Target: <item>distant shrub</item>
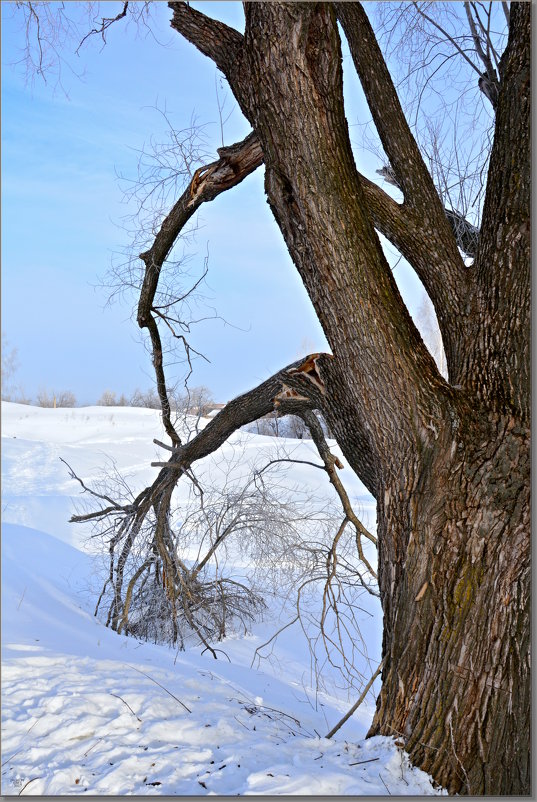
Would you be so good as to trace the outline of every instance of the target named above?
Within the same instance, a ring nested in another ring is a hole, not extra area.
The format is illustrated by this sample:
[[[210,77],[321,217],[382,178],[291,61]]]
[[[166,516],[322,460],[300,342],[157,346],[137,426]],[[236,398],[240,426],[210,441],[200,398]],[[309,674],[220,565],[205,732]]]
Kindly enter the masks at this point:
[[[311,439],[311,435],[307,427],[302,419],[293,415],[285,415],[281,416],[276,412],[271,412],[250,424],[246,425],[242,428],[246,431],[262,435],[279,438],[298,439],[303,439],[307,440]],[[316,413],[326,438],[331,438],[332,434],[323,417],[318,413]]]
[[[173,391],[169,392],[170,403],[173,409],[178,413],[200,416],[206,416],[213,410],[215,402],[211,392],[206,386],[198,386],[181,392]]]
[[[150,388],[149,390],[143,391],[137,388],[134,392],[129,401],[129,405],[135,407],[140,407],[152,409],[160,409],[160,401],[157,393],[154,388]]]
[[[70,391],[51,392],[51,394],[46,390],[40,390],[37,396],[37,406],[45,408],[55,408],[53,407],[71,408],[76,406],[76,396]]]
[[[168,387],[167,392],[172,412],[179,414],[186,414],[196,416],[206,416],[217,406],[209,389],[203,386],[199,386],[180,391]],[[161,406],[157,390],[153,387],[142,391],[138,387],[129,398],[123,394],[118,398],[115,393],[107,388],[96,402],[97,406],[127,406],[160,410]],[[44,400],[50,400],[47,396]]]
[[[2,400],[14,403],[29,405],[33,402],[29,396],[28,397],[21,386],[14,388],[12,388],[8,391],[4,392],[4,390],[2,387]]]
[[[105,390],[100,398],[97,400],[96,405],[99,406],[122,407],[131,405],[129,400],[122,392],[121,396],[117,398],[115,393],[109,390]]]

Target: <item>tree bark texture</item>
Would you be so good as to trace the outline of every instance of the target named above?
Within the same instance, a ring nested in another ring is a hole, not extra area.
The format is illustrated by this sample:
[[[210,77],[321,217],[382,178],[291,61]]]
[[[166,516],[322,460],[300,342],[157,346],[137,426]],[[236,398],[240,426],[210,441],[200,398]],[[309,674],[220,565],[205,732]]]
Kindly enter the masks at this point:
[[[450,225],[404,115],[367,16],[359,3],[246,3],[244,37],[181,3],[170,3],[173,27],[213,60],[225,74],[241,108],[251,124],[264,159],[266,196],[329,342],[333,357],[316,355],[313,370],[292,366],[237,403],[242,421],[284,398],[286,383],[313,408],[321,409],[347,460],[377,500],[380,590],[384,616],[382,688],[370,734],[398,735],[412,759],[452,793],[489,794],[528,794],[530,785],[530,656],[529,411],[530,239],[529,96],[530,3],[511,3],[509,42],[501,63],[502,77],[483,219],[474,265],[465,267]],[[343,27],[376,126],[405,199],[400,206],[356,171],[343,104],[341,53],[337,20]],[[413,265],[434,303],[446,350],[450,381],[442,379],[401,298],[375,230],[381,230]],[[199,436],[202,451],[219,426],[228,431],[232,405]]]

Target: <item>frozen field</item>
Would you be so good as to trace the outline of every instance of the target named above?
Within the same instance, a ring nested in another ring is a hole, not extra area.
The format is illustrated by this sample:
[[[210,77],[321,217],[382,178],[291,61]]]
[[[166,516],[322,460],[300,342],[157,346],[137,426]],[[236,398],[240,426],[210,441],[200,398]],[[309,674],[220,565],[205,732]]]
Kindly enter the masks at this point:
[[[392,738],[364,739],[375,707],[373,692],[330,741],[325,736],[357,698],[357,690],[344,688],[337,673],[324,668],[323,691],[319,689],[307,642],[296,627],[284,630],[261,660],[254,660],[255,651],[282,626],[284,612],[271,595],[268,612],[246,637],[229,637],[219,645],[226,654],[216,660],[196,646],[180,651],[120,636],[103,626],[93,615],[100,582],[89,530],[67,523],[81,490],[59,458],[66,460],[86,482],[99,477],[103,465],[113,463],[137,490],[152,480],[157,472],[149,463],[164,456],[152,438],[165,439],[157,411],[127,408],[42,409],[2,403],[2,793],[6,795],[291,795],[420,795],[437,793],[426,774],[411,767]],[[359,671],[368,680],[380,660],[381,622],[379,603],[369,595],[364,603]],[[247,462],[283,446],[269,437],[241,434],[225,446],[219,458],[226,462],[240,453]],[[357,481],[347,487],[366,525],[374,527],[374,503]],[[327,492],[324,473],[299,467],[292,480],[308,486],[317,494]],[[290,440],[285,444],[297,459],[316,459],[311,442]],[[208,460],[205,468],[218,483],[218,461]]]

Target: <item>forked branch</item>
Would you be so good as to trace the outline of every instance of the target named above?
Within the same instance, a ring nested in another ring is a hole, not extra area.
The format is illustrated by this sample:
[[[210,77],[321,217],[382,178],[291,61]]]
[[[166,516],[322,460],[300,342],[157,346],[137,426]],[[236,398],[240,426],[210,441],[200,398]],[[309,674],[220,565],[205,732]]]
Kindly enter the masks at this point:
[[[254,134],[250,134],[243,141],[231,146],[220,148],[218,160],[197,170],[188,187],[165,218],[150,249],[139,255],[146,267],[138,305],[137,319],[140,327],[148,329],[151,340],[157,387],[163,415],[164,426],[174,445],[180,445],[180,438],[171,421],[171,410],[167,392],[163,361],[163,352],[160,334],[155,316],[166,319],[166,313],[156,309],[154,305],[161,269],[180,233],[202,203],[212,200],[227,189],[238,184],[262,163],[262,155],[260,146]]]
[[[106,32],[110,26],[121,19],[126,17],[129,4],[129,0],[125,0],[123,4],[123,9],[115,17],[107,18],[103,17],[100,22],[99,26],[94,28],[86,34],[80,42],[76,51],[77,56],[82,46],[87,39],[93,35],[100,34],[104,44],[106,44]]]
[[[420,275],[426,276],[430,263],[430,241],[424,237],[420,218],[413,210],[395,202],[365,176],[361,176],[364,192],[369,203],[374,225],[401,253]],[[479,237],[479,230],[459,213],[444,207],[444,212],[454,235],[457,245],[464,253],[473,258],[476,254]],[[387,164],[376,172],[384,178],[386,182],[402,190],[398,180],[391,166]]]
[[[163,221],[150,249],[140,254],[146,268],[138,306],[138,322],[141,327],[146,325],[147,316],[150,312],[153,305],[161,268],[181,232],[187,223],[203,203],[214,199],[223,192],[238,184],[262,163],[263,157],[260,144],[253,132],[242,141],[233,145],[218,149],[219,159],[198,169],[195,173],[189,185]]]
[[[440,202],[431,177],[401,106],[396,90],[371,25],[365,11],[360,3],[335,3],[336,13],[346,35],[355,67],[363,88],[377,130],[388,158],[396,174],[407,204],[422,209],[430,205],[439,210]]]
[[[129,630],[129,611],[135,585],[153,576],[152,583],[161,588],[163,604],[169,608],[169,619],[172,623],[171,639],[175,643],[179,635],[177,620],[182,617],[208,649],[207,635],[213,632],[218,606],[214,607],[215,592],[232,594],[237,607],[246,611],[260,602],[234,584],[231,590],[220,582],[207,588],[200,580],[198,570],[191,571],[179,557],[175,547],[172,525],[172,494],[179,480],[195,462],[218,449],[235,430],[275,409],[291,414],[317,406],[325,390],[318,364],[322,355],[316,354],[308,359],[296,361],[256,388],[232,401],[189,443],[174,445],[167,463],[152,463],[163,467],[152,485],[146,488],[129,504],[116,503],[109,495],[92,490],[69,468],[72,477],[78,481],[86,492],[99,502],[99,509],[84,514],[72,516],[71,521],[98,523],[100,533],[109,537],[110,567],[105,586],[112,589],[112,598],[106,622],[118,631]],[[133,547],[140,538],[146,542],[144,551],[148,556],[137,566]],[[126,572],[132,574],[124,598],[124,585]],[[207,625],[207,616],[213,623]],[[208,605],[208,597],[214,600]]]

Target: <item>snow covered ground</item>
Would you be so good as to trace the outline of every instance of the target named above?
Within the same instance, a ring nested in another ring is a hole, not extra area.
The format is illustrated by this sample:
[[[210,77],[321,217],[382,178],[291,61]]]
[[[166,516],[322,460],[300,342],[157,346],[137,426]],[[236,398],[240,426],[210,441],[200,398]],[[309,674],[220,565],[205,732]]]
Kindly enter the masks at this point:
[[[330,741],[324,737],[356,699],[329,671],[322,691],[317,687],[307,644],[297,631],[289,628],[273,643],[270,658],[252,663],[254,651],[278,629],[278,610],[273,610],[244,637],[229,637],[221,645],[226,655],[217,661],[197,647],[182,652],[115,634],[93,616],[96,600],[95,561],[88,546],[88,531],[67,523],[80,490],[59,458],[65,459],[85,481],[98,477],[106,459],[111,459],[138,489],[156,475],[149,462],[163,455],[151,440],[164,437],[156,411],[126,408],[43,409],[2,403],[2,794],[7,795],[259,795],[435,795],[429,776],[410,766],[393,738],[364,739],[375,707],[372,694]],[[379,661],[381,617],[374,598],[364,614],[362,672],[370,677]],[[372,527],[373,503],[356,483],[352,489],[366,523]],[[275,446],[269,438],[249,434],[245,445],[252,454]],[[288,443],[304,458],[313,445],[302,441]],[[320,481],[305,470],[299,481]],[[238,450],[233,440],[227,448]]]

